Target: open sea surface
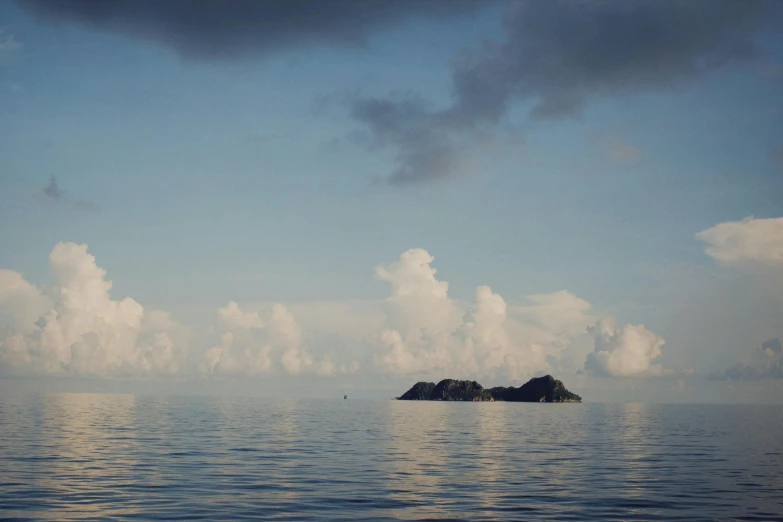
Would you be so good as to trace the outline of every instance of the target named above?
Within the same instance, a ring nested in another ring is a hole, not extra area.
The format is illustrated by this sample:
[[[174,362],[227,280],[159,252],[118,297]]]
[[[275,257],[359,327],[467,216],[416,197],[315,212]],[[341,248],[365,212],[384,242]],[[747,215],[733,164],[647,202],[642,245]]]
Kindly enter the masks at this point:
[[[341,400],[294,400],[59,394],[0,398],[0,520],[363,520],[783,520],[783,407],[691,405],[466,403]]]

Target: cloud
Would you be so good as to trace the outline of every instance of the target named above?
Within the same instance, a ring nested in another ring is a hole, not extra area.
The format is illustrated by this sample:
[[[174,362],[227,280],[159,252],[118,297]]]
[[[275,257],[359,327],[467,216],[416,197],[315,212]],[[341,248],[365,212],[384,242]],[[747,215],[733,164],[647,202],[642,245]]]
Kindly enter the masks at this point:
[[[739,363],[729,368],[722,372],[717,372],[710,375],[711,380],[753,381],[767,379],[783,379],[783,347],[779,338],[773,338],[764,342],[754,358],[758,360],[756,365],[747,365]]]
[[[639,149],[632,146],[616,144],[617,145],[612,146],[609,152],[609,157],[613,162],[622,164],[627,163],[632,163],[639,159],[641,153]]]
[[[471,174],[479,169],[476,160],[479,152],[493,143],[488,136],[475,133],[463,136],[457,129],[451,128],[442,113],[432,110],[420,99],[409,94],[385,98],[349,96],[345,101],[354,120],[364,125],[366,131],[352,134],[353,141],[371,152],[390,148],[395,151],[395,161],[397,166],[388,179],[391,184],[402,185],[458,177]],[[470,141],[468,148],[466,141]]]
[[[260,329],[265,326],[258,313],[249,313],[242,312],[236,302],[230,301],[227,306],[218,310],[219,321],[222,325],[229,329],[233,329],[240,328],[249,330],[255,328]]]
[[[0,28],[0,54],[7,52],[16,50],[21,48],[22,44],[16,40],[13,34],[8,34],[4,28]]]
[[[552,332],[557,335],[573,336],[584,332],[587,325],[586,321],[591,321],[590,312],[593,305],[566,290],[562,290],[545,294],[537,294],[526,296],[529,303],[511,308],[511,314],[525,319],[528,323],[540,325],[545,331]]]
[[[448,295],[448,283],[437,279],[435,270],[430,264],[435,260],[425,249],[412,249],[403,253],[398,261],[376,268],[376,277],[390,284],[391,294],[387,301],[387,322],[372,339],[377,348],[374,362],[381,372],[400,375],[415,374],[472,378],[483,377],[522,380],[540,372],[549,371],[572,345],[575,339],[583,335],[589,320],[590,304],[566,291],[528,296],[526,305],[509,307],[504,298],[487,286],[477,286],[473,304],[463,311]]]
[[[606,156],[609,161],[616,164],[631,164],[637,162],[641,156],[641,150],[622,139],[617,131],[608,131],[604,132],[592,133],[588,135],[589,139],[606,152]]]
[[[748,217],[741,221],[725,222],[698,233],[696,237],[709,245],[705,250],[707,254],[721,264],[729,267],[741,269],[758,266],[775,267],[783,267],[783,217],[779,218],[760,219]]]
[[[764,340],[781,336],[783,301],[783,260],[781,256],[783,241],[783,218],[762,219],[750,217],[742,220],[719,223],[695,235],[714,264],[675,267],[665,276],[661,286],[667,296],[659,306],[667,312],[666,336],[670,343],[684,349],[672,354],[671,360],[692,367],[698,372],[708,375],[713,379],[725,379],[750,381],[763,378],[764,363],[759,354],[758,348]]]
[[[549,346],[537,342],[528,336],[515,334],[515,328],[508,316],[508,308],[504,299],[487,286],[479,286],[476,290],[474,305],[466,312],[461,325],[455,336],[458,341],[458,353],[457,358],[464,372],[493,375],[500,374],[514,381],[522,380],[548,368],[547,355],[554,355]]]
[[[206,351],[197,364],[199,371],[205,374],[240,375],[253,376],[272,373],[278,365],[289,375],[311,374],[324,375],[332,375],[339,371],[343,374],[358,370],[358,363],[344,364],[338,369],[326,355],[319,362],[313,358],[305,347],[301,329],[294,317],[283,304],[274,304],[264,320],[258,312],[243,312],[236,302],[231,301],[224,307],[218,310],[219,321],[223,329],[219,344]]]
[[[748,381],[761,380],[762,376],[761,372],[753,367],[738,363],[722,372],[717,372],[710,375],[710,379],[715,380]]]
[[[58,282],[49,295],[53,304],[41,311],[41,304],[47,299],[17,274],[5,271],[3,301],[7,303],[9,295],[18,300],[14,310],[35,310],[41,313],[32,327],[28,316],[0,342],[0,372],[22,374],[70,374],[106,377],[115,377],[178,373],[182,368],[186,346],[175,341],[183,339],[183,328],[158,312],[146,315],[142,306],[131,298],[115,300],[110,297],[112,282],[106,279],[106,272],[96,264],[86,245],[71,243],[58,243],[50,254],[50,267]],[[21,299],[27,306],[17,306]]]
[[[449,336],[459,322],[459,311],[448,295],[448,283],[437,279],[435,270],[430,264],[435,260],[425,249],[415,248],[402,253],[398,261],[376,267],[375,277],[390,284],[391,294],[386,300],[387,326],[380,334],[378,342],[387,348],[384,353],[376,355],[376,363],[389,373],[412,373],[446,366],[449,358],[446,347]]]
[[[732,0],[675,0],[667,2],[640,0],[632,2],[584,1],[563,0],[551,2],[517,2],[510,4],[503,21],[507,39],[501,43],[486,43],[477,50],[467,51],[458,57],[455,64],[456,113],[472,120],[497,121],[513,98],[528,98],[535,103],[532,112],[535,117],[549,118],[576,115],[590,96],[667,87],[678,81],[696,77],[732,61],[746,59],[756,54],[755,33],[765,22],[765,15],[775,9],[771,3],[760,1],[736,2]]]
[[[425,2],[413,0],[337,0],[326,2],[303,0],[233,0],[229,3],[216,0],[168,0],[164,3],[154,0],[104,0],[97,2],[74,0],[16,0],[22,7],[45,20],[78,24],[100,30],[115,32],[132,38],[152,41],[171,48],[183,58],[203,60],[224,60],[248,57],[263,57],[273,53],[302,47],[323,45],[344,47],[364,44],[369,33],[416,17],[449,17],[472,11],[488,4],[477,0],[429,0]]]
[[[8,88],[11,92],[16,93],[23,93],[24,89],[22,85],[14,83],[8,84]]]
[[[67,202],[77,209],[88,211],[96,211],[100,210],[100,206],[94,202],[86,199],[70,200],[66,199],[66,191],[59,186],[56,176],[52,175],[50,178],[48,183],[41,190],[45,198],[53,202]]]
[[[783,145],[778,145],[771,150],[771,158],[775,165],[783,169]],[[781,76],[783,76],[783,66],[781,66]]]
[[[775,338],[765,341],[762,345],[761,350],[764,355],[768,357],[780,357],[783,353],[783,347],[779,338]]]
[[[773,298],[779,305],[783,304],[783,217],[762,219],[749,217],[739,221],[721,223],[697,234],[697,238],[706,243],[705,253],[711,257],[719,264],[749,278],[754,283],[753,288],[756,299],[765,295]]]
[[[632,2],[575,0],[488,2],[477,0],[337,0],[325,3],[305,0],[236,0],[231,2],[171,0],[162,4],[154,0],[105,0],[99,3],[76,0],[16,0],[23,8],[47,21],[76,24],[157,43],[169,47],[186,59],[219,60],[258,57],[304,47],[362,45],[373,32],[415,18],[443,19],[498,5],[506,7],[501,20],[502,37],[458,52],[451,61],[453,98],[447,107],[433,107],[412,93],[387,97],[352,96],[347,102],[351,115],[364,129],[360,142],[373,149],[391,150],[396,164],[387,181],[399,185],[465,176],[481,170],[478,160],[496,134],[510,107],[517,102],[529,106],[531,118],[548,119],[578,116],[592,98],[663,89],[698,78],[725,65],[754,59],[760,52],[755,37],[781,19],[781,8],[772,0],[637,0]],[[635,161],[639,151],[626,145],[610,152],[612,160],[622,163]]]
[[[233,300],[217,310],[216,320],[221,329],[220,341],[197,358],[189,358],[191,338],[190,330],[172,319],[168,313],[160,310],[146,310],[133,298],[113,299],[110,294],[112,283],[84,244],[58,243],[48,258],[57,284],[42,290],[27,281],[20,273],[10,270],[0,270],[0,375],[69,375],[107,378],[193,375],[195,371],[206,374],[257,375],[280,371],[290,375],[331,375],[356,373],[359,368],[359,361],[332,362],[330,353],[316,359],[307,348],[306,337],[292,313],[282,304],[274,304],[264,313],[244,310]]]
[[[504,40],[482,42],[477,48],[461,50],[452,61],[453,100],[449,107],[434,110],[410,94],[406,99],[357,97],[352,102],[351,116],[367,130],[373,143],[395,151],[397,165],[389,179],[396,184],[449,178],[462,173],[462,163],[478,143],[482,143],[496,130],[513,103],[528,104],[533,119],[554,119],[579,116],[591,98],[664,89],[699,77],[725,65],[750,60],[760,54],[754,38],[781,17],[781,8],[770,1],[698,0],[640,0],[632,2],[561,0],[551,1],[508,2],[502,21]],[[634,160],[638,152],[625,146],[612,154],[620,161]]]
[[[102,208],[97,203],[92,201],[83,199],[79,199],[74,202],[75,208],[80,209],[85,211],[96,212]]]
[[[256,375],[270,373],[272,369],[272,362],[270,356],[271,346],[256,338],[248,329],[239,326],[232,328],[228,328],[222,333],[219,344],[208,349],[197,363],[199,371],[206,374],[242,374],[251,376]]]
[[[663,375],[671,372],[652,362],[661,356],[661,348],[665,342],[664,338],[647,329],[642,325],[625,325],[620,327],[616,326],[614,319],[610,317],[601,320],[588,329],[594,339],[594,352],[588,355],[585,365],[585,371],[599,375],[622,377],[647,376]]]
[[[42,189],[44,196],[50,199],[58,201],[62,198],[65,193],[65,191],[60,188],[58,184],[55,176],[51,176],[49,181],[47,185]]]
[[[312,301],[292,302],[287,304],[287,308],[291,311],[305,330],[323,338],[338,339],[342,342],[349,342],[355,344],[361,344],[371,334],[380,330],[386,322],[387,318],[385,310],[387,303],[371,300],[361,300],[329,301]]]
[[[106,378],[175,375],[257,376],[264,375],[333,375],[357,373],[362,356],[370,362],[368,371],[399,376],[482,378],[490,382],[518,382],[543,373],[573,374],[579,371],[606,376],[629,377],[661,376],[675,373],[659,364],[665,339],[642,325],[617,325],[612,317],[600,319],[587,301],[566,290],[530,295],[511,301],[487,285],[478,286],[470,303],[452,299],[448,282],[440,279],[433,256],[423,248],[410,248],[393,261],[374,268],[375,279],[389,286],[389,296],[381,301],[368,301],[241,305],[232,300],[215,311],[214,320],[219,329],[197,337],[162,311],[145,309],[130,296],[120,300],[111,296],[112,284],[85,245],[61,242],[51,251],[50,264],[57,281],[52,287],[36,287],[16,271],[0,270],[0,375],[48,374],[93,376]],[[727,273],[731,288],[713,295],[696,286],[683,292],[696,294],[693,301],[677,300],[683,310],[674,309],[688,335],[668,329],[665,336],[678,346],[688,346],[692,356],[703,346],[703,354],[717,362],[721,343],[737,346],[751,333],[758,342],[769,337],[753,360],[713,375],[713,379],[778,379],[781,372],[779,300],[757,301],[761,294],[740,292],[745,277]],[[774,254],[777,220],[748,220],[720,224],[702,233],[712,256],[731,267],[744,268],[748,262],[780,266]],[[197,351],[191,347],[192,338],[205,339]],[[723,369],[735,359],[724,359],[715,365]],[[740,317],[744,331],[731,332]],[[712,321],[701,324],[697,313],[702,313]],[[722,316],[713,306],[730,306]]]
[[[459,318],[459,311],[448,296],[448,283],[437,279],[435,269],[430,265],[435,259],[425,249],[413,248],[402,253],[398,261],[376,267],[375,278],[390,284],[391,295],[386,299],[388,313],[391,326],[411,330],[428,331],[431,336],[452,330]]]
[[[47,307],[47,301],[36,287],[24,279],[23,275],[15,271],[0,269],[0,331],[10,331],[8,330],[27,332],[32,331],[35,327],[35,323]]]

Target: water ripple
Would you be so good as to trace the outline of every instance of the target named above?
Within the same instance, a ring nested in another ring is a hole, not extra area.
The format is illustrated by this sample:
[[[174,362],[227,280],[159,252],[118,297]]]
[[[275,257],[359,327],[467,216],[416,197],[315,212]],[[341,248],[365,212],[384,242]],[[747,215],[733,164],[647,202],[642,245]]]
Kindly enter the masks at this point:
[[[412,403],[389,401],[302,401],[63,394],[0,399],[0,520],[243,520],[474,520],[783,520],[783,407],[620,405],[556,405],[493,403]]]

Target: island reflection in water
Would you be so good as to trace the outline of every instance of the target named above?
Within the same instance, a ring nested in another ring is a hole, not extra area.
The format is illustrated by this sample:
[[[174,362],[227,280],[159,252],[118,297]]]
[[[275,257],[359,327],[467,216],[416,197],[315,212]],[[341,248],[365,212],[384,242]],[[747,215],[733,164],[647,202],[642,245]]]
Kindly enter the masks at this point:
[[[76,520],[185,518],[192,519],[282,518],[288,520],[407,520],[444,518],[470,520],[570,519],[575,520],[683,520],[750,517],[755,520],[779,520],[783,509],[783,408],[771,406],[638,405],[412,402],[344,400],[276,400],[64,394],[0,398],[0,518]]]

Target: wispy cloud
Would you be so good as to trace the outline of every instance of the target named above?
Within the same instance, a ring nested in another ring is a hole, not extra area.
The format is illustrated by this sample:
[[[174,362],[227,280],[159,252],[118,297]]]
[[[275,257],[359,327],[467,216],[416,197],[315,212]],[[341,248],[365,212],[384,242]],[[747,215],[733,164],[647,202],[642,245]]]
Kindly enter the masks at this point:
[[[58,201],[61,200],[66,191],[62,190],[58,184],[56,177],[52,175],[47,185],[43,187],[42,192],[44,196],[50,199]]]
[[[779,78],[783,77],[783,64],[775,62],[771,62],[764,65],[761,70],[761,74],[766,77],[773,78]]]
[[[74,202],[74,206],[79,209],[87,211],[99,211],[101,207],[96,202],[84,199],[80,199]]]
[[[610,159],[615,163],[623,164],[636,162],[640,158],[641,152],[638,148],[627,145],[613,144],[610,148],[609,155]]]
[[[607,159],[611,162],[617,164],[629,164],[637,162],[640,158],[642,154],[639,148],[630,144],[624,139],[620,137],[621,133],[615,130],[608,131],[589,133],[587,138],[604,151]]]
[[[766,379],[783,379],[783,347],[779,338],[774,338],[764,342],[754,358],[759,360],[756,365],[737,364],[721,372],[714,373],[709,377],[714,380],[735,380],[752,381]]]
[[[7,32],[4,28],[0,28],[0,53],[17,50],[23,47],[21,43],[15,39],[14,35]]]
[[[771,152],[771,158],[775,165],[783,169],[783,145],[776,146]]]
[[[48,200],[57,203],[65,203],[77,209],[87,211],[96,211],[100,210],[100,206],[96,202],[81,198],[73,200],[67,198],[65,190],[61,188],[57,180],[56,176],[52,175],[49,180],[49,181],[41,190],[44,197]]]

